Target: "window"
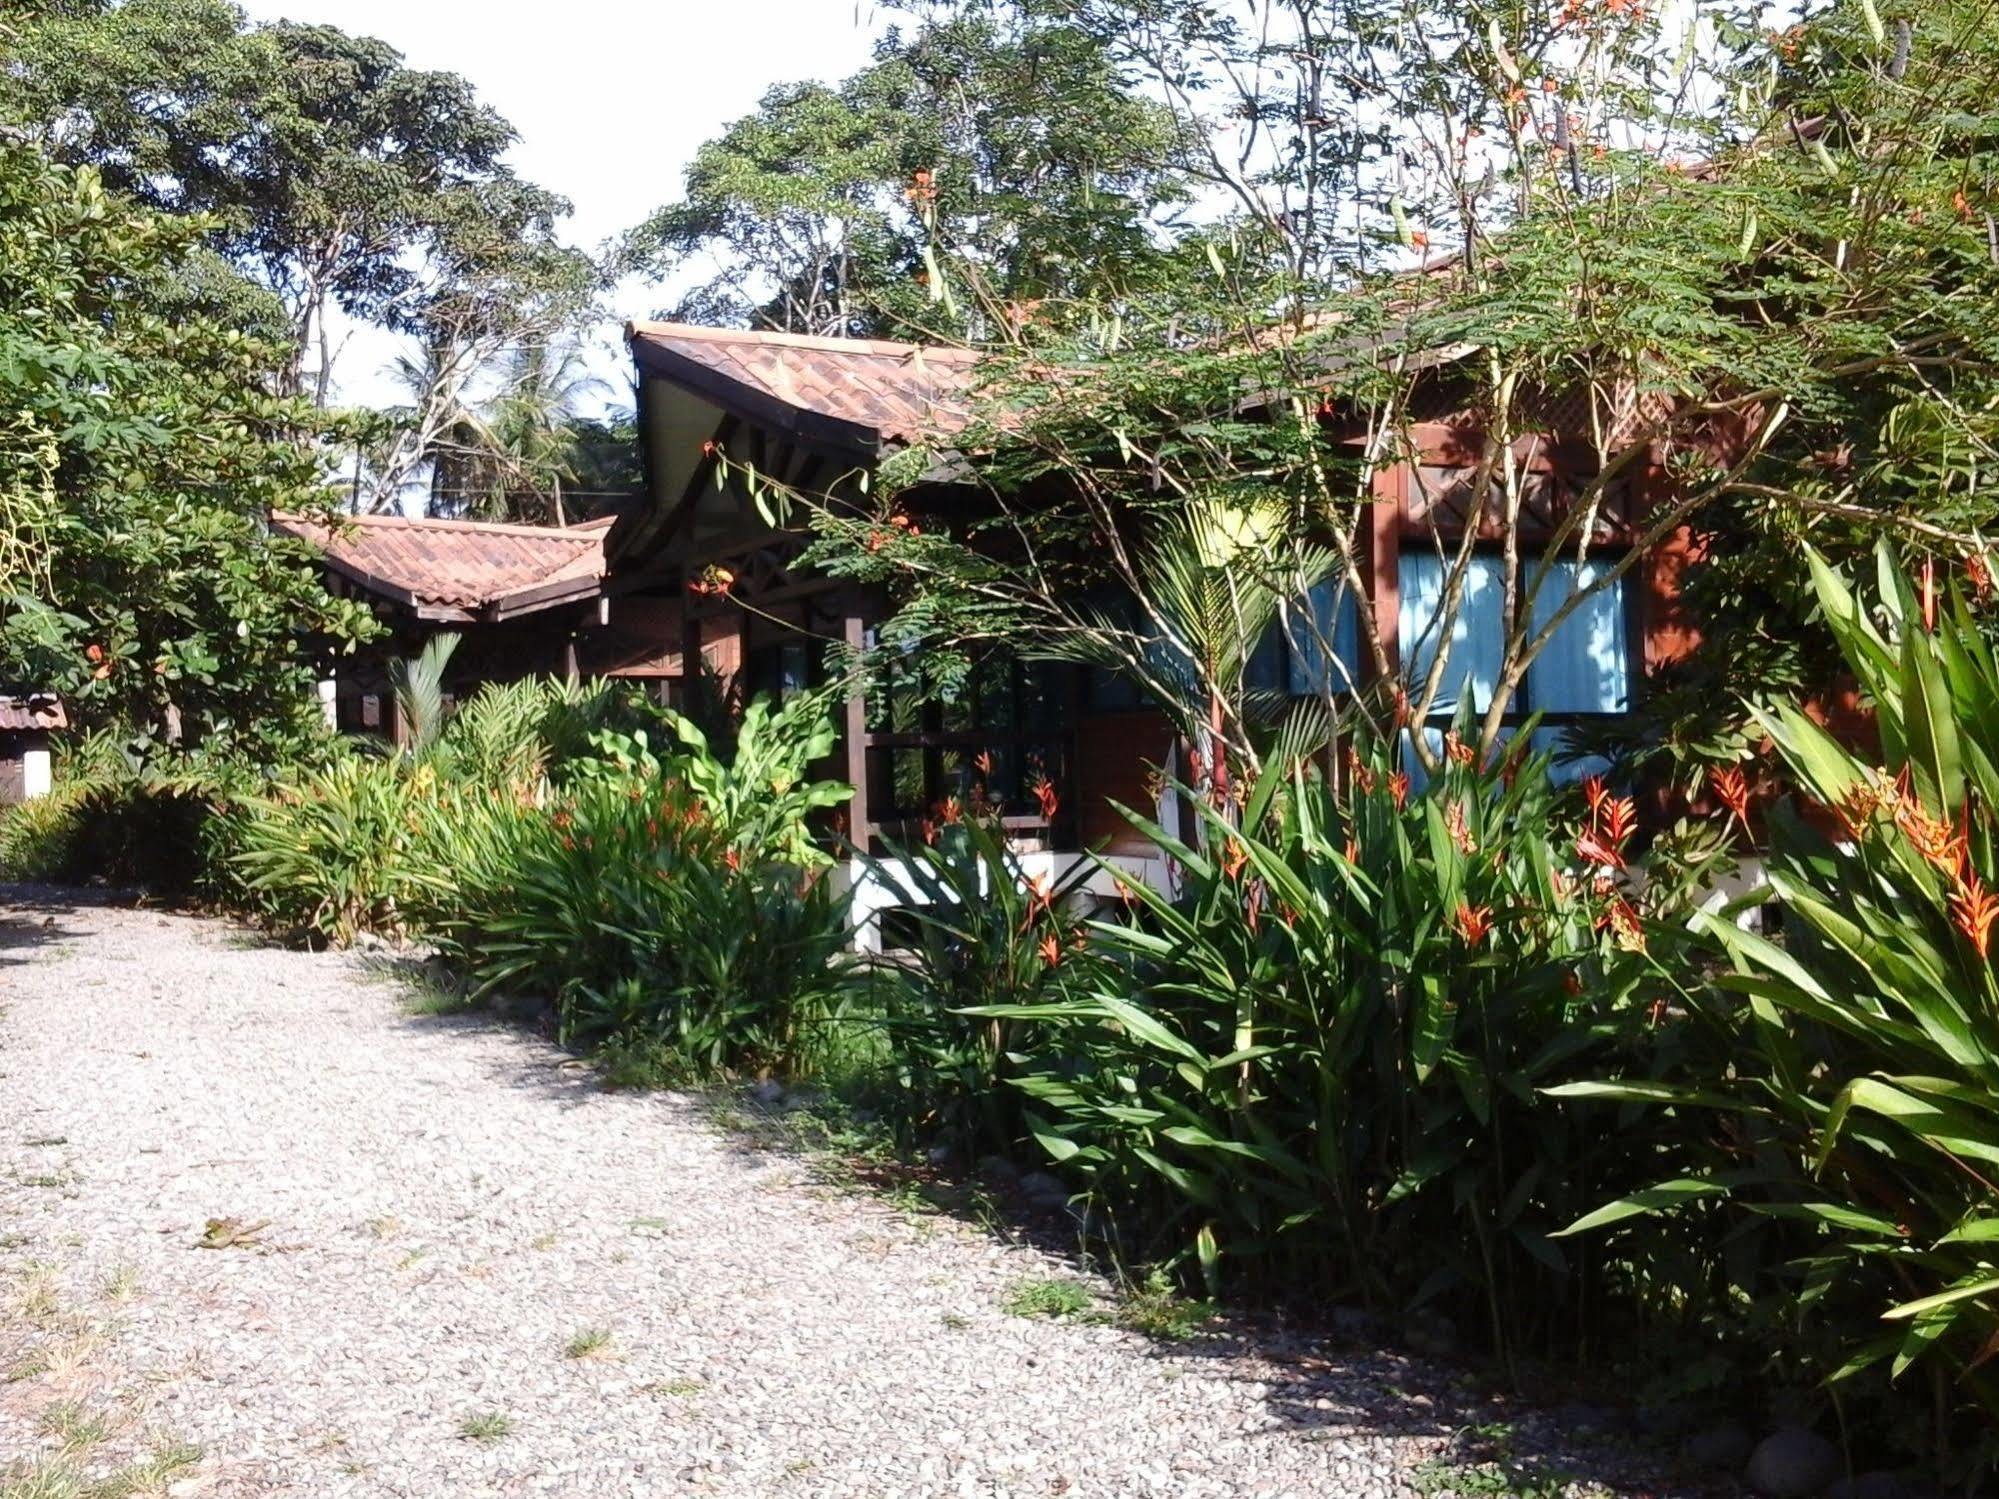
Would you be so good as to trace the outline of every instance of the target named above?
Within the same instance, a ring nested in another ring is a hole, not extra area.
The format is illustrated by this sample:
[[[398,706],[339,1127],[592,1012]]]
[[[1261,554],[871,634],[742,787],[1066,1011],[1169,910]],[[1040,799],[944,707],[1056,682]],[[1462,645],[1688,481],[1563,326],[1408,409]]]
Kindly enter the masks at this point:
[[[1631,666],[1623,578],[1581,603],[1562,623],[1529,668],[1525,685],[1507,709],[1515,717],[1537,712],[1552,716],[1625,713],[1630,708]],[[1468,690],[1475,713],[1486,711],[1496,687],[1504,657],[1504,561],[1482,553],[1471,558],[1452,631],[1443,686],[1430,716],[1449,719]],[[1437,628],[1449,562],[1433,554],[1407,553],[1400,558],[1400,635],[1405,674],[1412,687],[1424,681],[1439,651]],[[1597,559],[1553,563],[1532,602],[1532,625],[1537,632],[1580,590],[1598,581],[1613,564]]]
[[[1313,587],[1305,598],[1290,606],[1286,641],[1287,689],[1291,696],[1313,696],[1350,691],[1360,674],[1361,636],[1356,598],[1344,578],[1328,578]]]

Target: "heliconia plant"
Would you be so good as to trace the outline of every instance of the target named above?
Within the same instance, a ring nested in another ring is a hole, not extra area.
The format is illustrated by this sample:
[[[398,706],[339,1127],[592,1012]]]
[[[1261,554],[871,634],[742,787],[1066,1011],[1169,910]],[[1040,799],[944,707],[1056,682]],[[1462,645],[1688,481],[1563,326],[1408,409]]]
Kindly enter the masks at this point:
[[[1766,900],[1775,900],[1784,922],[1775,937],[1744,928],[1733,910],[1699,914],[1692,924],[1730,970],[1711,989],[1686,976],[1680,1003],[1711,1039],[1705,1066],[1648,1067],[1648,1075],[1554,1088],[1563,1099],[1618,1100],[1681,1118],[1667,1177],[1588,1213],[1570,1229],[1582,1233],[1643,1215],[1712,1216],[1718,1208],[1782,1226],[1744,1292],[1782,1306],[1773,1322],[1801,1327],[1814,1338],[1834,1397],[1882,1375],[1913,1388],[1928,1416],[1903,1428],[1963,1473],[1991,1478],[1999,1457],[1999,984],[1991,959],[1999,880],[1999,661],[1967,601],[1912,587],[1883,547],[1877,596],[1871,608],[1818,556],[1810,559],[1820,606],[1873,710],[1880,752],[1837,738],[1800,706],[1778,704],[1756,714],[1797,794],[1770,812]]]
[[[1060,871],[1029,870],[981,786],[969,805],[951,804],[923,823],[923,839],[864,860],[873,880],[900,897],[897,961],[876,971],[872,984],[897,1116],[921,1132],[970,1152],[1012,1152],[1024,1142],[1021,1095],[1007,1085],[1039,1040],[1033,1022],[973,1011],[993,1004],[1030,1005],[1087,991],[1102,971],[1102,956],[1092,948],[1076,897],[1095,869],[1085,858]],[[1045,781],[1035,795],[1045,817],[1054,817],[1059,794]]]
[[[1519,752],[1485,765],[1452,733],[1440,772],[1418,790],[1385,745],[1355,745],[1329,776],[1317,762],[1267,768],[1238,804],[1194,803],[1206,836],[1181,839],[1134,815],[1178,872],[1174,893],[1129,882],[1129,918],[1098,924],[1098,943],[1114,962],[1089,989],[1043,1002],[979,1006],[968,1013],[1036,1028],[1037,1048],[1018,1078],[1034,1139],[1086,1194],[1129,1253],[1174,1258],[1219,1285],[1289,1285],[1399,1313],[1426,1306],[1482,1329],[1501,1353],[1572,1349],[1590,1322],[1591,1277],[1554,1235],[1589,1202],[1593,1183],[1622,1179],[1639,1141],[1543,1103],[1537,1092],[1648,1022],[1631,961],[1642,942],[1632,803],[1594,782],[1586,794],[1554,785],[1547,760]]]

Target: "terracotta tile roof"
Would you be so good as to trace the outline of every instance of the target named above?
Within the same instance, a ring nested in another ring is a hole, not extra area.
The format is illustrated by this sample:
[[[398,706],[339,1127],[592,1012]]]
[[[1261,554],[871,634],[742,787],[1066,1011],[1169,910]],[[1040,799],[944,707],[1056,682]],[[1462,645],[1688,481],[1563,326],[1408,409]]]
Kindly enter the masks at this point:
[[[714,328],[663,322],[629,323],[626,335],[641,366],[687,385],[729,406],[731,396],[750,398],[751,415],[765,415],[771,406],[830,424],[819,436],[842,436],[870,443],[915,444],[960,432],[969,422],[969,387],[977,353],[963,348]]]
[[[418,609],[470,614],[535,604],[545,592],[550,603],[588,592],[605,571],[604,544],[611,516],[566,528],[377,515],[343,517],[331,528],[321,519],[280,512],[271,517],[274,530],[308,541],[321,550],[332,568],[367,589]]]
[[[65,710],[59,698],[52,693],[31,693],[15,695],[0,694],[0,731],[12,732],[59,729],[68,727]]]

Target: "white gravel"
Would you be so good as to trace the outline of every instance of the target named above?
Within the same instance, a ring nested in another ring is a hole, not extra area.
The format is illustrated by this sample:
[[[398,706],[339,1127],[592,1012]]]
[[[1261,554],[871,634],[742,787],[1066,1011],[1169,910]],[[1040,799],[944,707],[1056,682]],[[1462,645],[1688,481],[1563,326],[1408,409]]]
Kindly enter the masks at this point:
[[[196,1444],[202,1456],[164,1487],[177,1495],[480,1495],[1228,1496],[1399,1495],[1459,1428],[1490,1414],[1441,1371],[1383,1353],[1325,1355],[1285,1339],[1167,1349],[1115,1327],[1019,1319],[1002,1304],[1021,1280],[1077,1272],[1038,1251],[816,1180],[810,1162],[719,1129],[690,1098],[603,1092],[589,1071],[541,1041],[483,1016],[422,1017],[366,957],[274,950],[221,923],[0,888],[0,1378],[0,1469],[50,1458],[75,1401],[109,1426],[75,1460],[100,1472],[163,1440]],[[269,1225],[235,1248],[196,1247],[211,1218]],[[466,1419],[496,1412],[512,1426],[485,1443],[463,1434]],[[592,1357],[565,1356],[587,1328],[611,1334]]]

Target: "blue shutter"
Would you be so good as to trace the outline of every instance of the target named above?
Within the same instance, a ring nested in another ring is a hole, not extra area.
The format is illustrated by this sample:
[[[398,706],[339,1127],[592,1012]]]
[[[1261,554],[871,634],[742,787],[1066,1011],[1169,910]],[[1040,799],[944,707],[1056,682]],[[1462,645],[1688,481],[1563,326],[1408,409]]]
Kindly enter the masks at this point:
[[[1350,691],[1358,676],[1360,631],[1356,599],[1343,578],[1328,578],[1313,587],[1307,596],[1289,606],[1287,691],[1294,696],[1319,696],[1327,692],[1341,693]],[[1326,640],[1332,644],[1332,660],[1321,644]]]
[[[1445,678],[1432,709],[1432,717],[1448,717],[1455,711],[1461,693],[1469,688],[1475,711],[1483,712],[1492,700],[1503,660],[1503,562],[1498,558],[1476,555],[1469,560],[1446,661]],[[1433,554],[1406,551],[1399,559],[1400,614],[1398,624],[1405,679],[1415,697],[1437,657],[1440,642],[1437,626],[1450,562]]]
[[[1561,625],[1528,670],[1528,698],[1534,710],[1543,712],[1617,714],[1629,711],[1631,693],[1629,648],[1623,578],[1583,602]],[[1606,561],[1587,559],[1579,575],[1575,561],[1553,563],[1534,600],[1532,626],[1537,633],[1576,591],[1593,583],[1613,566]]]

